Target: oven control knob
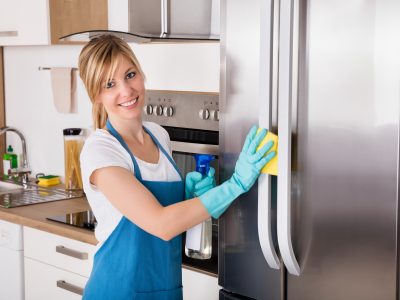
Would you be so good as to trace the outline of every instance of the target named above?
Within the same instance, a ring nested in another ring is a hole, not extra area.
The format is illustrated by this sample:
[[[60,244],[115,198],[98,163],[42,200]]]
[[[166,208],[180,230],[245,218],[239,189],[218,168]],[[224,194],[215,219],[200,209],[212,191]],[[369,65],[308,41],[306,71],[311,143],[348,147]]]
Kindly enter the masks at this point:
[[[147,115],[151,115],[153,113],[153,109],[152,105],[145,105],[143,109],[145,114]]]
[[[211,110],[211,113],[210,114],[211,120],[218,121],[219,121],[219,110]]]
[[[155,107],[155,111],[154,112],[156,116],[161,116],[163,113],[163,107],[160,105],[159,105]]]
[[[172,117],[174,113],[174,111],[173,107],[169,106],[168,107],[164,107],[163,112],[164,116],[168,117]]]
[[[208,109],[202,109],[199,111],[199,115],[200,119],[205,120],[209,119],[210,115],[210,114]]]

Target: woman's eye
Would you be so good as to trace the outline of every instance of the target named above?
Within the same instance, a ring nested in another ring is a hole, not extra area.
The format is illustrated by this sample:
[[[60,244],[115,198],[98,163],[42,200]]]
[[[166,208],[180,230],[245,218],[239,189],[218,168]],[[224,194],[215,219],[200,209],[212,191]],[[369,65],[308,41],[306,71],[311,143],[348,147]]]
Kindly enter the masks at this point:
[[[137,72],[132,72],[134,71],[130,72],[126,75],[127,80],[128,79],[132,79],[131,78],[135,77],[136,73]]]
[[[113,87],[115,85],[114,82],[107,82],[105,87],[108,89]]]

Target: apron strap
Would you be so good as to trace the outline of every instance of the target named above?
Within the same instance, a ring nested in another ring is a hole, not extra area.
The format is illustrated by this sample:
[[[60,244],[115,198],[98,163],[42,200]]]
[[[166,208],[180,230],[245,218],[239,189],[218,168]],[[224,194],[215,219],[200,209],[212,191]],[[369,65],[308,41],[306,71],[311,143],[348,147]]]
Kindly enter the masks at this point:
[[[169,154],[162,146],[157,139],[151,132],[151,131],[144,126],[143,127],[145,130],[150,136],[156,144],[158,147],[163,153],[167,158],[175,169],[179,175],[182,181],[183,181],[183,177],[177,166],[175,162]]]
[[[129,154],[133,163],[135,176],[140,182],[142,182],[142,178],[140,170],[137,162],[135,158],[132,154],[129,148],[123,139],[120,135],[114,128],[109,120],[107,120],[106,127],[112,135],[116,138]]]
[[[140,181],[142,181],[142,178],[140,170],[137,162],[135,158],[132,154],[129,148],[123,139],[118,132],[114,128],[109,120],[107,120],[106,126],[112,135],[116,138],[129,154],[132,160],[134,167],[135,177]],[[162,146],[154,135],[144,126],[143,127],[144,129],[150,136],[161,152],[164,154],[175,169],[179,175],[182,181],[183,181],[183,177],[176,164],[172,158],[168,153]]]

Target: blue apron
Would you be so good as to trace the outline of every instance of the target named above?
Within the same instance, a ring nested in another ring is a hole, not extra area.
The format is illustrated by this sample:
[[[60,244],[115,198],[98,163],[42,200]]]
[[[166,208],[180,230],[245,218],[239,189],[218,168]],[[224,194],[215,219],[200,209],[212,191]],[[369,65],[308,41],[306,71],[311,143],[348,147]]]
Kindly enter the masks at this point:
[[[95,255],[93,267],[91,274],[84,291],[83,299],[99,300],[103,299],[122,300],[134,299],[143,300],[169,300],[182,299],[181,248],[181,234],[169,241],[165,241],[143,230],[123,216],[120,222]],[[182,176],[173,160],[160,144],[151,132],[144,127],[145,131],[149,134],[160,150],[160,155],[165,155],[180,175],[181,180],[172,182],[156,181],[146,181],[142,179],[140,170],[135,158],[122,138],[108,120],[107,128],[110,132],[130,154],[134,167],[135,176],[157,199],[163,207],[184,200],[184,187]]]

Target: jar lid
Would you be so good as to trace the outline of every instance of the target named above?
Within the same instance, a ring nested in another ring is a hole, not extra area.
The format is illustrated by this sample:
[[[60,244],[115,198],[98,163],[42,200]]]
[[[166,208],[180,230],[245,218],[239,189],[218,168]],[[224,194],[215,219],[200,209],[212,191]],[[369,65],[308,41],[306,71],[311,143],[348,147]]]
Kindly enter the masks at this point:
[[[82,129],[80,128],[65,128],[67,129],[63,129],[63,135],[79,135],[81,133]]]

